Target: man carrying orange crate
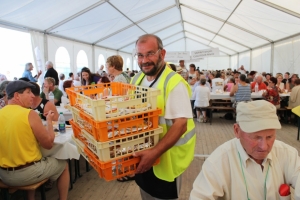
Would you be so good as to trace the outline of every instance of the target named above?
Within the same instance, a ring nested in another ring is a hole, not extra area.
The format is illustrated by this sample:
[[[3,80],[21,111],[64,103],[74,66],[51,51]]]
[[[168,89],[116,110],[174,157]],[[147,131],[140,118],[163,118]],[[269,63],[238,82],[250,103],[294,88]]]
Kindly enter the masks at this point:
[[[136,58],[141,71],[132,80],[132,84],[160,89],[161,93],[158,97],[158,107],[163,110],[158,123],[163,127],[163,132],[160,136],[160,142],[154,148],[132,154],[136,157],[142,157],[137,169],[135,179],[140,188],[141,195],[143,200],[166,199],[178,199],[181,185],[181,175],[187,168],[193,160],[196,137],[192,111],[190,105],[190,99],[191,91],[189,85],[180,75],[176,73],[165,63],[164,59],[166,51],[163,47],[161,39],[155,35],[147,34],[140,37],[136,42]],[[153,166],[153,163],[160,157],[160,164]]]

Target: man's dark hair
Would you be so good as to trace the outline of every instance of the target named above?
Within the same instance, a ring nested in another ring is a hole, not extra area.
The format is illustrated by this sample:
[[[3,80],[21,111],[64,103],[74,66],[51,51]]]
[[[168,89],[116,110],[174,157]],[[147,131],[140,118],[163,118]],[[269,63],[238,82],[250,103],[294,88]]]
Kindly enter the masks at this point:
[[[217,72],[215,78],[220,78],[221,77],[221,73],[219,72]]]
[[[31,89],[31,91],[34,95],[35,96],[39,96],[40,94],[40,87],[37,83],[33,82],[29,82],[35,86],[35,88],[33,89]]]
[[[296,85],[300,85],[300,79],[296,79],[295,82]]]
[[[13,93],[7,96],[8,101],[9,100],[13,98],[14,97],[14,93]],[[18,91],[15,92],[18,92],[20,94],[21,94],[28,88],[23,88],[25,89],[22,89]]]
[[[244,82],[246,81],[246,76],[243,74],[242,73],[239,77],[240,80]]]
[[[28,78],[24,77],[20,78],[18,79],[20,80],[24,80],[22,81],[30,82],[30,80]]]
[[[157,41],[158,49],[163,49],[163,44],[161,39],[157,36],[153,34],[145,34],[141,36],[140,36],[136,42],[135,47],[139,41],[143,41],[141,42],[145,41],[145,39],[149,37],[153,37],[156,38]]]
[[[73,73],[71,71],[69,74],[70,79],[73,75]]]

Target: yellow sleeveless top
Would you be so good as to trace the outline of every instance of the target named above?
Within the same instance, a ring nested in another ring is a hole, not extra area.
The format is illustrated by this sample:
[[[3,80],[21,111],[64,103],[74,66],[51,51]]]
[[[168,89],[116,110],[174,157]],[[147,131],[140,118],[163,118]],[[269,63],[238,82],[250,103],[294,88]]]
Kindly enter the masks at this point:
[[[29,123],[28,116],[31,109],[27,109],[22,107],[18,105],[8,105],[1,109],[0,110],[0,167],[15,167],[36,161],[40,160],[42,156],[38,142],[35,137],[32,131],[31,127]]]

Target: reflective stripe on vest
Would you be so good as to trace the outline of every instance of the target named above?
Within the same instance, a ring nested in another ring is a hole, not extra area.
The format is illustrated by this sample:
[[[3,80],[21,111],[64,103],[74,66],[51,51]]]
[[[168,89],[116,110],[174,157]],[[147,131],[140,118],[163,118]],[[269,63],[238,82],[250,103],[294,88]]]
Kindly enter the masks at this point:
[[[168,74],[165,80],[164,85],[164,98],[166,101],[166,91],[167,85],[169,81],[176,73],[174,72],[172,72]]]
[[[184,135],[184,137],[180,138],[179,139],[174,146],[179,146],[187,143],[195,134],[196,132],[194,127],[193,129],[189,131],[189,132]],[[159,117],[159,124],[166,124],[167,127],[170,127],[174,124],[173,123],[171,119],[166,119],[163,117]]]
[[[135,84],[137,80],[138,80],[140,76],[143,72],[141,70],[139,73],[135,75],[131,82],[133,84]]]

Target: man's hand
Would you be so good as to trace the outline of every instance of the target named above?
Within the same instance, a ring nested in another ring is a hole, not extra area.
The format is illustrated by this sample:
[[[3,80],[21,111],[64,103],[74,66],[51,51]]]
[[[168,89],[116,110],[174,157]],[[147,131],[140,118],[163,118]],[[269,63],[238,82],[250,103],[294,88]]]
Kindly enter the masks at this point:
[[[43,87],[43,92],[46,96],[49,92],[49,88],[47,87]]]
[[[158,157],[153,151],[152,149],[148,149],[150,150],[146,150],[139,152],[134,152],[133,155],[135,157],[140,157],[141,159],[137,169],[135,173],[137,174],[146,172],[147,171],[151,168]]]
[[[47,121],[51,121],[51,122],[55,120],[53,120],[54,116],[54,112],[51,110],[50,110],[46,113],[44,113],[44,117],[45,116]]]
[[[38,75],[39,77],[42,73],[41,69],[38,73]]]

